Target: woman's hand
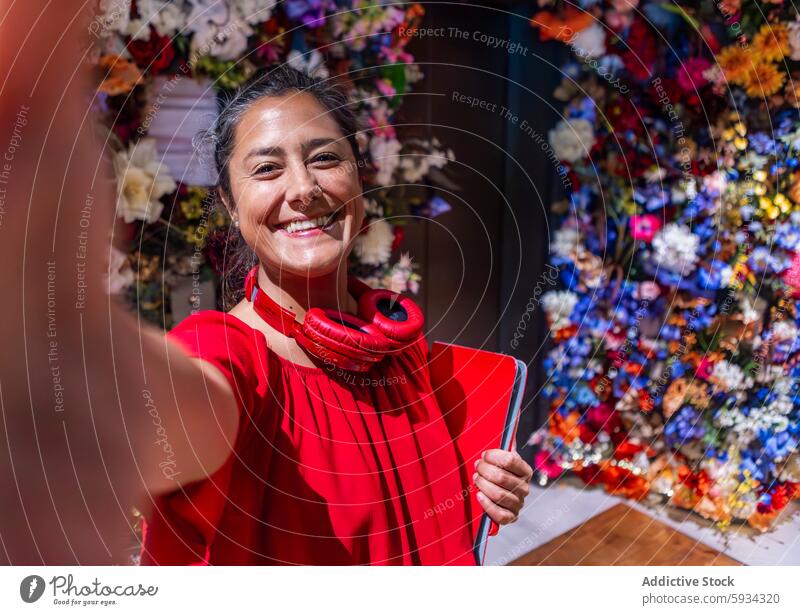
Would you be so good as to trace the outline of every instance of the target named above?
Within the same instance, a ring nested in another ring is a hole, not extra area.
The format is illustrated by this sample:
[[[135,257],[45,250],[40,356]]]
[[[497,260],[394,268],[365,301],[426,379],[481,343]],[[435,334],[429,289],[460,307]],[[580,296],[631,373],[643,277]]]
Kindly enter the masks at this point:
[[[484,452],[481,458],[475,463],[476,471],[473,476],[473,481],[478,489],[477,497],[482,506],[492,520],[501,525],[512,523],[516,521],[525,499],[529,492],[529,482],[533,474],[532,468],[515,452],[511,452],[500,449],[491,449]]]

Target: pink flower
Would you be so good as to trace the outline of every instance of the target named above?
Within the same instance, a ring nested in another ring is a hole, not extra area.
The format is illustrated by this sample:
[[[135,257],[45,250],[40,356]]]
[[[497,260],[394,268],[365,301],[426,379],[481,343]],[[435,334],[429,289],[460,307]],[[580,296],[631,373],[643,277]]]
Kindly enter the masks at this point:
[[[630,228],[633,239],[637,241],[651,242],[656,234],[661,229],[661,224],[659,220],[655,215],[649,214],[635,215],[630,218]]]
[[[534,468],[539,471],[544,473],[551,480],[556,478],[562,474],[563,469],[547,450],[541,450],[536,453],[534,460]]]
[[[389,81],[385,79],[378,79],[375,83],[377,87],[381,94],[388,97],[394,97],[397,93],[395,89]]]
[[[639,4],[639,0],[612,0],[611,3],[613,9],[624,13],[632,12]]]
[[[644,299],[648,301],[654,301],[661,293],[659,285],[657,283],[650,281],[645,281],[640,283],[638,287],[634,291],[634,299]]]
[[[698,57],[684,61],[679,68],[677,75],[677,83],[683,89],[691,92],[707,84],[708,82],[704,74],[711,66],[710,62],[707,58]]]

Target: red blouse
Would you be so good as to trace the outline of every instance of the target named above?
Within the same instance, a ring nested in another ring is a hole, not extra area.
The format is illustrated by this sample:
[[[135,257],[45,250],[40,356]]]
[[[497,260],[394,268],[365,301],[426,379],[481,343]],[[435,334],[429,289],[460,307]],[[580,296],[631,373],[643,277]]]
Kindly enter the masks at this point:
[[[184,321],[169,333],[192,356],[211,362],[227,377],[237,397],[241,422],[232,455],[221,469],[208,478],[159,498],[145,525],[142,564],[307,564],[330,565],[357,564],[474,564],[471,535],[462,490],[460,462],[430,386],[426,357],[427,344],[423,336],[398,354],[388,357],[365,374],[336,375],[325,368],[300,366],[277,355],[268,346],[264,334],[231,315],[216,311],[202,311]]]

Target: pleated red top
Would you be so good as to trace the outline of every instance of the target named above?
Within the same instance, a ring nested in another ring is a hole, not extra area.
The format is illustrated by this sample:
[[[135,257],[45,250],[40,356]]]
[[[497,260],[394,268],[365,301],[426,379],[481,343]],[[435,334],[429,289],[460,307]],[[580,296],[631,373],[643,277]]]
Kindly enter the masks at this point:
[[[300,366],[278,356],[268,346],[264,335],[230,314],[204,310],[182,322],[168,334],[192,355],[213,363],[226,375],[237,397],[241,418],[233,454],[220,470],[208,478],[162,497],[145,525],[141,563],[172,565],[197,564],[308,564],[331,565],[360,564],[474,564],[461,476],[464,472],[431,389],[426,359],[427,345],[424,336],[363,374],[348,374],[346,379],[323,368]]]

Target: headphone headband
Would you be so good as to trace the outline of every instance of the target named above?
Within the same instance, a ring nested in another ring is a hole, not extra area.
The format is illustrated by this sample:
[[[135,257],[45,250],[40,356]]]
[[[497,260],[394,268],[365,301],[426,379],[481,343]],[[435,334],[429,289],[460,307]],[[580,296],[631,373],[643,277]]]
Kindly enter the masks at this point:
[[[424,322],[421,310],[411,299],[385,289],[372,289],[365,283],[352,276],[348,278],[348,289],[358,302],[358,316],[332,309],[312,308],[307,311],[302,324],[298,322],[295,314],[279,305],[258,286],[257,277],[259,269],[257,265],[248,274],[245,281],[245,294],[259,316],[274,329],[292,338],[309,353],[328,364],[350,371],[365,372],[388,355],[395,353],[421,334]]]

